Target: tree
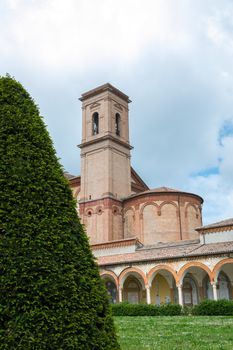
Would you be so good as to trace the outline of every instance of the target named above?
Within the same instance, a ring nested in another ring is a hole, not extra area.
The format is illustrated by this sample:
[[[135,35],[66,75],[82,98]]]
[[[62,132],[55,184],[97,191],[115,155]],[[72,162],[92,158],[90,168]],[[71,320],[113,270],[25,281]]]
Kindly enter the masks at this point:
[[[91,252],[87,238],[76,212],[76,204],[57,158],[50,138],[36,105],[25,89],[14,79],[8,75],[0,78],[0,154],[1,158],[0,173],[0,197],[1,203],[0,220],[0,349],[79,349],[119,349],[117,342],[106,291],[100,278],[97,265]]]

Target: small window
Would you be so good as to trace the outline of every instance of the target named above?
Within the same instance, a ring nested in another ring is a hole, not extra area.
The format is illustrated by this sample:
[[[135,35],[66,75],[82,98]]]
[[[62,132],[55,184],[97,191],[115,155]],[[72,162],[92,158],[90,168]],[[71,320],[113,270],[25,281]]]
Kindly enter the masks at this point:
[[[99,115],[96,111],[93,115],[92,120],[92,134],[95,135],[99,134]]]
[[[115,129],[116,135],[120,136],[120,114],[118,113],[116,113],[115,118]]]

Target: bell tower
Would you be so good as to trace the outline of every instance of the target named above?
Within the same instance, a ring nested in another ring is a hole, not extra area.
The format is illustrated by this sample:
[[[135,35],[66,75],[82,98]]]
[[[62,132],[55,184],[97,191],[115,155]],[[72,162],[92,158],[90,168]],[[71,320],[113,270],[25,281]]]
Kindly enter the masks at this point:
[[[108,83],[97,88],[85,93],[81,97],[83,114],[82,125],[82,142],[79,146],[81,149],[81,200],[90,200],[99,199],[107,196],[120,199],[130,195],[130,149],[132,148],[129,143],[128,110],[128,104],[130,101],[128,97],[120,91]]]
[[[96,214],[96,207],[100,208],[96,218],[90,225],[86,225],[88,234],[92,243],[102,242],[120,238],[121,234],[116,232],[110,213],[114,211],[113,207],[120,212],[121,200],[131,194],[131,175],[130,152],[132,148],[129,143],[128,105],[130,102],[129,97],[108,83],[82,94],[80,99],[82,102],[82,141],[79,146],[81,150],[81,181],[80,206],[80,214],[84,216],[83,221],[85,224],[85,215],[90,217]],[[99,238],[98,221],[98,214],[104,215],[105,229],[105,234]]]

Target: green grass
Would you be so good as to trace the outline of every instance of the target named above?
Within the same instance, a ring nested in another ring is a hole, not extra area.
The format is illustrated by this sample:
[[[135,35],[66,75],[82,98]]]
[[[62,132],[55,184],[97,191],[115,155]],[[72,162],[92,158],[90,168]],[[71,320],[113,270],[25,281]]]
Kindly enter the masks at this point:
[[[151,316],[137,317],[115,316],[114,318],[121,347],[122,350],[179,350],[233,350],[233,317],[223,316],[194,316],[160,317],[149,317]]]

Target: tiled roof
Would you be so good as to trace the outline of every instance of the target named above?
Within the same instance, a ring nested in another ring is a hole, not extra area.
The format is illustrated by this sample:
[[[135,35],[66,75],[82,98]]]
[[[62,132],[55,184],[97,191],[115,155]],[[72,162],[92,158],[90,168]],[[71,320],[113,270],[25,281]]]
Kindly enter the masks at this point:
[[[131,189],[134,190],[136,191],[134,192],[141,192],[147,190],[149,190],[149,188],[137,173],[131,166]]]
[[[197,231],[202,230],[214,228],[218,228],[228,226],[233,226],[233,218],[231,218],[229,219],[220,221],[220,222],[213,223],[213,224],[203,226],[196,229]]]
[[[160,187],[154,189],[151,189],[151,191],[156,192],[182,192],[182,191],[175,189],[174,189],[164,186]]]
[[[145,191],[141,192],[144,194],[151,193],[161,193],[168,192],[168,193],[172,192],[176,193],[178,192],[182,192],[182,191],[170,188],[163,186],[161,187],[156,188],[152,189],[149,189]]]
[[[171,245],[165,246],[167,245],[162,246],[160,245],[149,248],[145,248],[139,249],[136,252],[132,253],[121,254],[109,256],[103,256],[98,258],[98,263],[100,266],[107,265],[113,265],[120,264],[137,262],[142,261],[153,261],[160,260],[181,258],[185,257],[185,258],[197,256],[209,255],[226,253],[233,252],[233,242],[229,242],[208,244],[203,245],[199,243],[191,243],[189,244],[181,242],[178,244],[173,246]]]
[[[198,195],[193,193],[187,192],[180,190],[174,189],[167,187],[163,186],[156,188],[147,190],[139,193],[133,194],[126,198],[125,199],[125,200],[129,200],[132,198],[133,198],[146,195],[161,194],[172,194],[193,196],[198,197],[201,201],[202,204],[203,202],[203,198]]]
[[[130,238],[118,240],[106,242],[102,243],[92,244],[91,245],[92,250],[105,249],[111,248],[114,247],[119,247],[126,246],[130,245],[139,247],[143,245],[142,244],[137,238],[138,237],[132,237],[134,238]]]
[[[124,100],[128,103],[132,102],[131,101],[129,98],[129,97],[109,83],[107,83],[93,89],[86,92],[81,95],[80,101],[83,101],[98,94],[102,93],[106,91],[110,91]]]
[[[65,171],[64,174],[65,177],[69,180],[77,176],[70,174],[70,173]]]

